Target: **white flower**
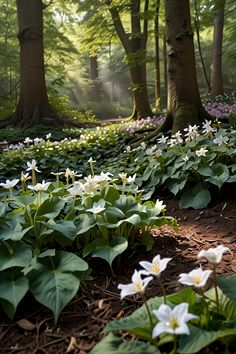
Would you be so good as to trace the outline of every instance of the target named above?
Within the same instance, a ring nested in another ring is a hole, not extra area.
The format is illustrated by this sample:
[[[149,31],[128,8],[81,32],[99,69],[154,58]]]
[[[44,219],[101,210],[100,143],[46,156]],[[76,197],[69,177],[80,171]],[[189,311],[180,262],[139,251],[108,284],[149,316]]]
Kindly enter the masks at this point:
[[[127,183],[133,183],[135,181],[136,177],[136,172],[133,176],[129,176],[127,179]]]
[[[101,172],[101,174],[97,176],[94,176],[98,179],[96,180],[101,182],[104,181],[108,181],[112,180],[111,177],[108,176],[112,176],[114,175],[109,172],[103,173],[105,172]]]
[[[68,191],[71,195],[75,197],[76,196],[82,194],[82,193],[84,189],[84,185],[80,182],[75,182],[73,186],[74,187],[69,188]]]
[[[0,187],[1,186],[6,189],[10,189],[14,188],[14,187],[19,181],[19,179],[15,179],[11,180],[7,179],[5,183],[0,183]]]
[[[177,142],[181,144],[183,142],[182,135],[180,131],[176,132],[173,136],[173,138],[175,138]]]
[[[188,308],[189,304],[187,303],[181,303],[173,308],[173,309],[169,306],[165,304],[161,305],[158,310],[153,310],[154,315],[160,320],[153,329],[152,336],[154,338],[164,333],[168,333],[177,335],[182,334],[190,334],[189,328],[186,323],[187,322],[193,319],[197,319],[199,317],[188,312]]]
[[[185,155],[187,156],[185,156],[181,159],[185,162],[187,162],[189,160],[189,156]]]
[[[105,201],[103,200],[99,200],[98,202],[94,202],[93,205],[93,207],[89,209],[87,209],[85,210],[94,214],[97,214],[106,209],[104,208],[105,204]]]
[[[168,137],[166,137],[163,135],[162,134],[161,138],[157,139],[157,142],[161,144],[166,144],[166,143],[168,139]]]
[[[176,138],[171,138],[167,144],[171,147],[175,147],[173,146],[177,145],[177,143],[178,143]]]
[[[96,160],[93,160],[91,156],[88,161],[88,163],[92,164],[96,162]]]
[[[50,133],[49,132],[46,136],[46,138],[47,140],[51,138],[52,134]]]
[[[43,183],[37,183],[37,184],[33,186],[34,185],[29,185],[28,188],[37,192],[42,192],[47,190],[50,184],[50,182],[46,182],[46,184],[44,179],[42,182]]]
[[[189,125],[189,127],[184,129],[187,133],[185,135],[187,141],[190,141],[195,139],[199,136],[198,129],[199,127],[195,125],[193,126]]]
[[[198,257],[199,258],[204,257],[211,263],[215,265],[220,263],[222,259],[223,254],[227,252],[231,252],[229,248],[222,245],[220,245],[215,248],[209,248],[207,251],[203,250],[199,252]]]
[[[216,132],[216,129],[211,126],[212,122],[207,120],[204,120],[206,121],[202,124],[203,132],[202,130],[203,134],[207,134]]]
[[[157,149],[155,152],[155,156],[158,157],[162,156],[162,150],[161,149]]]
[[[37,136],[34,140],[34,145],[38,146],[39,145],[42,143],[44,143],[44,139],[40,138],[37,138]]]
[[[141,144],[140,145],[142,150],[145,150],[146,148],[146,143],[145,142],[141,142]]]
[[[82,175],[83,174],[78,174],[77,176],[77,171],[70,170],[70,168],[66,168],[65,175],[66,178],[81,177]]]
[[[219,146],[223,144],[227,144],[227,143],[229,140],[230,139],[226,136],[225,136],[220,135],[216,137],[213,141],[215,144]]]
[[[200,288],[204,287],[209,277],[212,272],[211,270],[203,270],[200,266],[200,268],[192,270],[192,271],[188,273],[184,273],[180,274],[180,277],[179,282],[182,284],[195,287]]]
[[[159,215],[164,208],[165,210],[166,205],[163,204],[163,201],[160,201],[158,198],[155,204],[155,208],[158,216],[158,213]]]
[[[33,170],[37,172],[42,172],[39,170],[38,169],[36,165],[37,164],[35,159],[33,159],[32,162],[29,162],[28,160],[27,164],[28,168],[25,170],[28,171]]]
[[[34,141],[28,137],[27,136],[23,142],[28,145],[32,142]]]
[[[142,261],[138,263],[146,270],[140,270],[141,274],[148,275],[153,275],[157,277],[160,276],[161,272],[162,272],[166,269],[168,262],[173,258],[165,258],[161,259],[160,255],[158,255],[153,258],[152,262]]]
[[[131,148],[128,144],[125,148],[125,152],[130,153],[131,152]]]
[[[206,154],[208,150],[205,148],[201,148],[198,150],[196,150],[196,154],[198,157],[202,156],[206,156]]]
[[[118,287],[121,291],[120,297],[121,295],[121,300],[125,297],[131,295],[133,295],[139,293],[144,293],[145,289],[149,283],[153,278],[154,277],[147,277],[143,279],[142,279],[140,271],[135,270],[134,274],[132,276],[132,283],[128,284],[119,284]]]

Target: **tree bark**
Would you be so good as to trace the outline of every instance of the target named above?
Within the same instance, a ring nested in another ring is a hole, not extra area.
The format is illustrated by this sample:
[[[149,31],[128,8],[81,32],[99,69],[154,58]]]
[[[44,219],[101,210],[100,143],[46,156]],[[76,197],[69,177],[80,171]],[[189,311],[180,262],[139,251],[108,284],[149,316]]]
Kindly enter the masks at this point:
[[[144,118],[149,116],[153,116],[149,101],[146,76],[146,51],[148,32],[148,19],[144,17],[143,24],[143,31],[141,30],[140,9],[140,0],[130,0],[131,28],[131,33],[129,34],[125,31],[118,9],[112,5],[112,1],[108,0],[109,8],[115,29],[120,40],[124,48],[127,57],[127,61],[130,74],[133,99],[133,112],[130,118],[135,119]],[[147,14],[149,4],[149,0],[145,0],[144,5],[144,13]]]
[[[97,57],[96,55],[94,56],[89,56],[90,70],[90,78],[91,82],[90,97],[92,101],[95,101],[100,102],[101,100],[101,90],[99,81],[99,77],[98,64]]]
[[[155,106],[157,110],[160,110],[161,106],[161,92],[160,73],[160,60],[159,49],[160,51],[159,44],[159,14],[160,4],[160,0],[156,0],[155,17]]]
[[[222,45],[223,39],[224,21],[225,1],[223,1],[221,6],[220,7],[217,11],[214,17],[214,28],[213,41],[212,56],[211,75],[210,82],[211,90],[211,94],[214,98],[215,96],[223,94],[223,88],[222,65]]]
[[[195,64],[195,60],[193,38],[190,15],[189,0],[183,0],[179,1],[173,0],[165,0],[166,31],[168,66],[168,116],[173,123],[172,128],[172,134],[182,130],[187,126],[201,123],[203,119],[209,116],[202,106],[198,86]]]
[[[18,36],[20,47],[20,95],[16,110],[13,114],[9,122],[9,124],[16,126],[31,126],[42,123],[55,124],[60,123],[55,120],[55,113],[53,112],[48,100],[45,78],[43,40],[43,16],[42,12],[43,8],[42,0],[16,0],[19,31]]]

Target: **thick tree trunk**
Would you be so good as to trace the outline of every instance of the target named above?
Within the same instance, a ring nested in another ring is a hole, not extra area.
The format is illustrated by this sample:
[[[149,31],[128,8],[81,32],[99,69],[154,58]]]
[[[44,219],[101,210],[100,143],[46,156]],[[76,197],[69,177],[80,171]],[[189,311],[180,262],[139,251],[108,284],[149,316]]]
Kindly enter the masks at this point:
[[[55,114],[52,110],[49,103],[47,93],[45,79],[45,77],[43,43],[43,18],[42,11],[43,9],[42,0],[16,0],[18,17],[18,22],[19,30],[18,37],[20,45],[20,98],[15,112],[9,122],[15,126],[30,126],[41,123],[55,124]]]
[[[97,56],[89,56],[90,70],[91,89],[90,90],[90,97],[92,101],[101,101],[101,90],[99,80],[99,76],[98,65]]]
[[[166,40],[166,36],[163,36],[163,76],[164,86],[163,103],[163,107],[167,107],[167,102],[168,90],[168,86],[167,69],[167,57]]]
[[[176,133],[178,130],[182,130],[190,124],[192,125],[201,123],[204,118],[208,116],[202,106],[198,86],[195,64],[195,60],[193,40],[193,34],[191,26],[189,3],[189,0],[183,0],[179,1],[173,0],[165,0],[166,21],[167,35],[166,39],[167,43],[168,71],[168,107],[169,115],[173,119],[172,133]]]
[[[135,119],[145,118],[149,116],[150,118],[153,114],[150,107],[147,89],[147,87],[144,70],[145,70],[144,65],[136,65],[138,66],[134,66],[130,67],[130,71],[133,99],[133,111],[131,117]]]
[[[222,66],[222,46],[223,38],[224,20],[225,2],[224,0],[221,6],[218,10],[214,17],[214,28],[213,43],[212,54],[211,77],[210,82],[211,90],[211,95],[214,97],[223,94],[223,89]]]
[[[160,51],[159,44],[159,16],[160,0],[156,0],[155,19],[155,106],[158,111],[161,107],[161,93],[160,74],[160,62],[159,49]]]

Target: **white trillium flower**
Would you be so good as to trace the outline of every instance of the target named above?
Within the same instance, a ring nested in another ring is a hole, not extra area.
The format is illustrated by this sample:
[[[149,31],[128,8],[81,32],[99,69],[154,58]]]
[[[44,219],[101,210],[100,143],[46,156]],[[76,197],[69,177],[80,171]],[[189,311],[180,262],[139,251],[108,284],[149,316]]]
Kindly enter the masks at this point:
[[[31,159],[33,160],[30,162],[28,160],[27,164],[28,168],[25,170],[28,171],[33,170],[37,172],[41,172],[42,171],[38,170],[37,165],[37,163],[35,159]]]
[[[68,191],[73,197],[74,195],[74,197],[82,194],[84,189],[84,185],[80,182],[75,182],[73,186],[74,187],[69,188]]]
[[[46,136],[46,138],[47,140],[51,138],[52,134],[53,133],[48,133]]]
[[[120,297],[121,295],[121,300],[125,297],[131,295],[133,295],[139,293],[144,293],[145,289],[149,283],[153,278],[154,277],[147,277],[143,279],[142,279],[140,271],[135,270],[133,275],[132,276],[132,283],[128,284],[119,284],[117,288],[121,290]]]
[[[189,329],[186,323],[191,320],[198,319],[198,316],[188,313],[188,309],[189,303],[181,303],[173,308],[173,309],[169,306],[165,304],[161,305],[158,310],[153,310],[154,315],[161,321],[157,323],[153,329],[152,335],[153,339],[162,334],[167,333],[178,335],[185,334],[189,335],[190,333]]]
[[[163,201],[160,201],[158,198],[155,204],[155,208],[157,213],[157,215],[161,213],[161,211],[165,209],[166,205],[163,204]]]
[[[200,134],[198,132],[198,128],[199,128],[196,124],[192,126],[190,124],[189,127],[184,129],[185,132],[186,130],[186,132],[185,136],[187,141],[190,141],[196,139]]]
[[[138,263],[145,269],[140,271],[140,273],[144,275],[153,275],[157,277],[159,277],[162,272],[166,269],[168,262],[173,258],[165,258],[161,259],[160,255],[158,255],[153,258],[152,262],[142,261]]]
[[[200,150],[196,150],[196,154],[198,157],[202,156],[206,156],[206,154],[208,150],[209,149],[203,148],[198,149]]]
[[[203,124],[202,123],[203,132],[202,130],[203,134],[207,134],[216,132],[216,129],[211,126],[212,122],[212,121],[205,120]]]
[[[93,160],[91,156],[88,161],[88,163],[92,164],[96,162],[96,160]]]
[[[231,251],[229,248],[222,245],[220,245],[215,248],[209,248],[207,251],[203,250],[199,252],[198,257],[199,258],[203,257],[205,258],[211,263],[215,265],[219,264],[221,262],[223,255],[224,254],[228,252],[231,253]]]
[[[103,211],[104,209],[105,211],[105,201],[103,200],[99,200],[98,202],[94,202],[93,205],[93,207],[89,209],[86,209],[87,212],[90,212],[94,214],[97,214]]]
[[[34,191],[38,192],[42,192],[47,190],[50,184],[50,182],[46,182],[46,184],[44,179],[42,182],[43,183],[37,183],[37,184],[33,186],[34,185],[29,185],[28,188]]]
[[[229,140],[230,139],[226,136],[224,136],[220,135],[216,137],[213,141],[216,145],[221,146],[223,144],[227,144]]]
[[[129,176],[127,179],[127,183],[133,183],[135,181],[136,177],[136,172],[133,176]]]
[[[162,150],[161,149],[157,149],[155,152],[155,156],[158,157],[162,156]]]
[[[189,156],[185,155],[187,156],[185,156],[181,159],[185,162],[187,162],[189,160]]]
[[[181,144],[183,141],[182,137],[182,133],[179,131],[178,131],[171,137],[174,138],[175,138],[177,142]]]
[[[168,137],[166,137],[163,135],[162,134],[161,138],[157,139],[157,142],[160,144],[166,144],[166,143],[168,139]]]
[[[0,183],[0,187],[1,186],[6,189],[10,189],[14,188],[14,187],[19,181],[19,179],[15,179],[11,180],[7,179],[5,183]]]
[[[197,269],[195,269],[188,273],[184,273],[180,274],[180,277],[179,282],[182,284],[190,286],[193,286],[197,288],[201,288],[205,286],[207,281],[209,277],[212,272],[212,270],[204,270],[201,268]]]

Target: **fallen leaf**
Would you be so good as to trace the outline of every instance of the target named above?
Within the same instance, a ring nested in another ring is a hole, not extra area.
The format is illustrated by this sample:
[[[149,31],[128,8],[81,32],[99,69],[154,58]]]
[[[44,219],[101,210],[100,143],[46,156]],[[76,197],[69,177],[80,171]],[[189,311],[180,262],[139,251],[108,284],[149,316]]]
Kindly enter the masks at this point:
[[[31,331],[35,329],[36,327],[37,326],[26,319],[22,319],[18,321],[17,324],[20,328],[25,330],[27,331]]]

